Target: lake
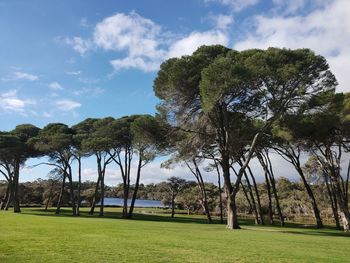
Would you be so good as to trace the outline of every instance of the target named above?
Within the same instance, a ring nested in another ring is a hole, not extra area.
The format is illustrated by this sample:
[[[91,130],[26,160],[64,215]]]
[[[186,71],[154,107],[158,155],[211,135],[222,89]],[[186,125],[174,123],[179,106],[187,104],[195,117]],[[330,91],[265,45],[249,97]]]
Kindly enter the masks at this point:
[[[158,200],[150,200],[136,199],[135,203],[135,207],[166,207]],[[107,206],[123,206],[123,199],[121,198],[104,198],[104,205]],[[128,205],[129,207],[131,203],[131,199],[128,199]],[[101,201],[97,204],[100,205]]]

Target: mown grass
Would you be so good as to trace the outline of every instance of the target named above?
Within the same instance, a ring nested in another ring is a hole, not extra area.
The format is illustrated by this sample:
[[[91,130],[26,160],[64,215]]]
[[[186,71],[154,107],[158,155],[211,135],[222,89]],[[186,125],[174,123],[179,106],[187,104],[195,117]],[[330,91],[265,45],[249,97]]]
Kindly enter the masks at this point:
[[[69,210],[64,210],[62,215],[56,216],[52,210],[45,212],[41,209],[25,208],[21,214],[14,214],[9,211],[0,213],[0,262],[153,262],[350,262],[350,238],[339,231],[328,229],[321,230],[291,226],[282,228],[275,226],[255,226],[247,222],[243,222],[241,230],[228,231],[224,225],[217,224],[207,225],[203,217],[182,215],[170,220],[169,215],[159,214],[146,214],[141,212],[150,212],[146,209],[138,209],[134,220],[128,220],[120,219],[120,210],[116,208],[106,208],[106,217],[90,216],[84,211],[80,217],[69,216]]]

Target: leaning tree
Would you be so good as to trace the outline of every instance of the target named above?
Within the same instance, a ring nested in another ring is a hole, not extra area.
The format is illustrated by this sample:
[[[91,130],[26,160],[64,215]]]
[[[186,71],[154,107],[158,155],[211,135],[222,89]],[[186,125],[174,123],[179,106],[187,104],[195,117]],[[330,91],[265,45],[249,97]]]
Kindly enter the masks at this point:
[[[173,126],[185,127],[188,122],[201,120],[201,116],[206,116],[210,120],[208,124],[214,128],[219,160],[223,173],[227,198],[227,228],[239,228],[236,207],[236,197],[242,177],[252,157],[259,138],[272,123],[288,112],[302,111],[306,102],[319,93],[329,90],[333,90],[336,85],[336,81],[325,59],[321,56],[316,55],[308,49],[299,49],[295,50],[272,48],[265,50],[248,50],[239,52],[220,46],[202,46],[190,56],[169,59],[162,64],[154,83],[154,88],[156,96],[161,99],[159,110]],[[233,119],[237,117],[253,119],[258,118],[264,120],[264,125],[258,130],[245,147],[245,160],[239,170],[234,184],[230,176],[230,162],[232,155],[230,137],[233,131],[238,130]]]

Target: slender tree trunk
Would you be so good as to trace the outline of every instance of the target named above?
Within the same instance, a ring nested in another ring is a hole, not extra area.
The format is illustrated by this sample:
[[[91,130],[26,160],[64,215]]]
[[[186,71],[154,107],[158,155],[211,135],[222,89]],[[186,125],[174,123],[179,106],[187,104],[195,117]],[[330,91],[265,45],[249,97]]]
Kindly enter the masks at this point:
[[[49,196],[46,202],[44,211],[47,211],[48,209],[49,204],[51,200],[52,194],[52,193],[50,190]]]
[[[81,197],[81,158],[79,155],[78,160],[78,187],[77,204],[77,210],[76,212],[79,217],[80,213]]]
[[[204,211],[207,217],[207,221],[209,224],[213,222],[212,221],[208,205],[207,196],[207,195],[204,182],[199,168],[195,159],[192,160],[192,161],[195,167],[195,171],[194,172],[188,164],[187,165],[191,171],[195,176],[197,180],[198,186],[201,193],[201,200],[202,198],[201,204]]]
[[[218,179],[219,195],[219,201],[220,217],[220,223],[223,224],[223,206],[222,193],[221,180],[221,176],[219,168],[216,160],[214,158],[214,163],[217,171]]]
[[[98,178],[96,183],[94,195],[92,201],[91,207],[89,213],[91,215],[95,214],[94,213],[95,208],[96,206],[98,194],[98,191],[100,183],[100,175],[98,175]]]
[[[98,172],[100,180],[101,197],[100,204],[99,216],[104,216],[104,200],[105,196],[104,192],[105,188],[104,182],[105,170],[105,164],[103,168],[102,169],[101,159],[102,158],[98,159],[98,164],[97,162],[98,168]]]
[[[336,225],[336,229],[340,230],[341,229],[339,220],[339,216],[337,207],[337,203],[336,199],[334,195],[334,191],[333,190],[329,184],[328,179],[326,174],[324,174],[324,179],[326,186],[327,192],[331,203],[331,207],[333,215],[333,217],[335,221]]]
[[[130,180],[130,162],[129,164],[130,156],[130,151],[127,149],[125,149],[124,164],[125,173],[124,171],[125,177],[123,181],[123,197],[124,201],[123,208],[123,218],[127,218],[128,216],[128,200],[129,196]]]
[[[255,222],[255,224],[259,224],[260,223],[257,209],[255,199],[252,191],[252,187],[250,183],[249,179],[246,172],[244,172],[244,176],[246,180],[248,189],[249,195],[252,201],[252,206],[254,214]]]
[[[101,182],[100,180],[101,188],[101,198],[100,207],[99,216],[104,216],[104,203],[105,193],[104,195],[105,190],[104,179],[104,175],[101,175]]]
[[[242,182],[240,184],[243,191],[245,197],[247,201],[249,206],[249,210],[248,212],[250,215],[253,211],[253,208],[250,200],[244,185]]]
[[[10,189],[9,183],[8,182],[6,192],[1,202],[0,206],[0,210],[4,210],[4,209],[6,205],[7,200],[8,200]]]
[[[130,206],[128,216],[128,218],[132,218],[135,202],[136,200],[139,187],[140,177],[141,175],[142,159],[140,156],[139,159],[137,170],[137,175],[135,184],[135,188],[133,194]]]
[[[16,163],[15,166],[14,170],[13,187],[13,203],[14,213],[20,213],[21,211],[20,207],[19,192],[18,194],[19,186],[19,163]]]
[[[269,173],[268,168],[261,153],[257,152],[256,153],[257,157],[264,171],[265,178],[267,191],[268,195],[268,202],[269,218],[270,224],[272,224],[274,223],[273,216],[272,201],[271,188],[269,180]]]
[[[260,222],[257,208],[255,200],[253,193],[251,184],[247,174],[245,170],[244,173],[243,171],[244,177],[247,183],[248,191],[250,198],[252,202],[252,211],[254,212],[255,224],[260,224]],[[238,163],[242,168],[243,164],[241,161],[242,160],[237,160]]]
[[[75,217],[76,213],[76,208],[74,192],[73,181],[72,176],[72,172],[71,168],[69,164],[67,164],[68,168],[68,172],[67,176],[69,181],[70,195],[71,202],[72,208],[72,213]]]
[[[263,212],[261,204],[260,196],[257,185],[255,178],[249,166],[247,166],[247,168],[252,179],[254,188],[255,194],[257,198],[258,209],[260,218],[260,222],[263,226],[264,224]]]
[[[307,193],[311,202],[313,210],[313,212],[316,222],[316,227],[319,228],[323,228],[323,225],[322,220],[320,214],[320,212],[318,208],[317,203],[312,190],[305,177],[300,165],[296,164],[294,165],[298,172],[301,178]]]
[[[65,185],[66,176],[66,172],[64,172],[63,176],[62,183],[59,196],[57,204],[56,211],[55,213],[58,214],[60,213],[61,204],[63,196]]]
[[[340,216],[342,220],[342,224],[343,226],[344,232],[350,232],[350,213],[348,209],[348,205],[347,204],[348,200],[345,200],[345,196],[342,193],[342,191],[340,183],[338,180],[334,180],[335,189],[336,197],[337,199],[340,212]]]
[[[174,192],[170,193],[172,194],[171,197],[172,201],[171,199],[171,206],[172,210],[171,214],[171,218],[174,218],[175,212],[175,196]]]
[[[269,165],[269,172],[271,185],[273,193],[276,203],[276,207],[280,220],[280,225],[283,226],[285,225],[284,219],[280,205],[279,200],[279,199],[276,187],[275,180],[274,176],[271,162],[269,158],[268,153],[266,157],[267,158]]]
[[[9,209],[12,202],[13,197],[12,182],[9,182],[9,194],[7,199],[6,202],[4,210],[8,211],[7,210]]]

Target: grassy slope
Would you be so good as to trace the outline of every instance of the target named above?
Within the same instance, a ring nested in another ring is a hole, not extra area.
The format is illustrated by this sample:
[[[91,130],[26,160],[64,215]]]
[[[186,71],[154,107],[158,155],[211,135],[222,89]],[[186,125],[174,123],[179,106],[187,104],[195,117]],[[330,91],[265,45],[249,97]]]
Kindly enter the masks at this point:
[[[55,217],[52,212],[30,209],[23,209],[23,214],[14,214],[10,212],[0,212],[0,262],[147,262],[350,262],[350,237],[344,236],[340,231],[295,228],[265,227],[259,227],[247,224],[242,225],[243,230],[231,231],[227,230],[224,225],[215,224],[211,225],[204,224],[202,219],[183,216],[171,221],[168,217],[155,215],[138,215],[135,220],[128,220],[116,219],[120,214],[109,212],[105,218],[93,217],[85,215],[78,218],[63,215]]]

